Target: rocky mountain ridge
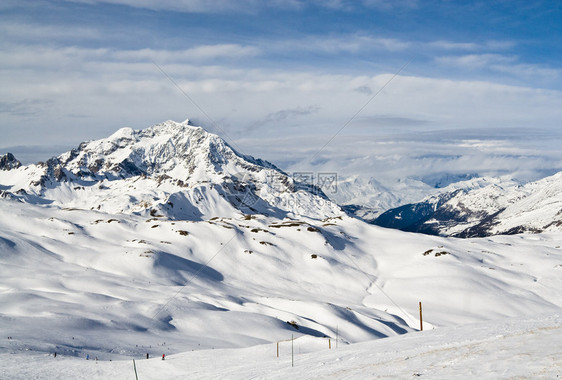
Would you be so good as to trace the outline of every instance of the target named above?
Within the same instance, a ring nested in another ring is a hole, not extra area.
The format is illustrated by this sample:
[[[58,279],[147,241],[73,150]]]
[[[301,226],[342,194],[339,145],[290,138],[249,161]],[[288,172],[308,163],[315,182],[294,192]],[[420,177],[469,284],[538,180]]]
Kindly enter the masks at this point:
[[[80,209],[91,209],[115,213],[129,213],[161,215],[174,219],[198,220],[202,218],[258,213],[281,217],[291,214],[322,218],[342,214],[341,210],[324,195],[321,190],[312,185],[298,183],[272,164],[237,152],[221,138],[185,121],[181,123],[169,121],[138,131],[124,127],[107,138],[80,144],[77,148],[44,162],[27,166],[17,165],[12,155],[7,155],[5,167],[11,169],[0,172],[0,183],[5,196],[15,197],[30,203],[53,203]]]
[[[456,189],[426,198],[420,202],[406,205],[386,211],[372,222],[377,225],[409,231],[436,235],[460,237],[479,237],[504,234],[531,233],[538,233],[546,231],[559,231],[562,227],[562,172],[537,181],[522,185],[515,182],[509,183],[493,184],[480,188],[468,190],[464,189]]]

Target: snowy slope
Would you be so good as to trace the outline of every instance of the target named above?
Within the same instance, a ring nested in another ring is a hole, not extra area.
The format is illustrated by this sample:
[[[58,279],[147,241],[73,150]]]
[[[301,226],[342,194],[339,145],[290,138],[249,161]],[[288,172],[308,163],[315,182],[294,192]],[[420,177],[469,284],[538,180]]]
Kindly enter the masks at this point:
[[[561,307],[562,234],[524,235],[479,240],[451,240],[384,229],[347,217],[318,220],[302,218],[281,220],[264,216],[224,218],[195,222],[102,213],[96,211],[63,209],[50,205],[34,205],[3,199],[0,203],[0,243],[1,247],[0,294],[0,330],[15,339],[2,344],[2,350],[13,352],[32,350],[73,356],[96,355],[104,359],[129,357],[149,352],[153,356],[164,350],[168,353],[215,347],[242,347],[285,339],[291,334],[321,337],[339,335],[342,342],[360,342],[412,331],[418,327],[417,304],[421,299],[428,311],[426,326],[449,326],[505,317],[553,311]],[[286,322],[295,322],[297,329]]]
[[[487,186],[468,190],[461,188],[454,188],[447,192],[427,198],[419,203],[406,205],[383,213],[373,222],[378,225],[410,231],[459,237],[484,236],[529,232],[558,231],[562,230],[562,172],[538,181],[522,185],[515,182],[508,182],[493,183]]]
[[[24,355],[0,354],[0,372],[15,379],[45,378],[74,379],[132,379],[137,374],[139,379],[177,379],[194,378],[217,379],[246,379],[251,378],[284,379],[288,378],[309,379],[327,378],[344,379],[389,379],[422,377],[434,379],[499,378],[555,379],[562,377],[562,320],[559,313],[530,318],[505,320],[420,332],[347,346],[332,344],[330,350],[325,339],[298,338],[293,341],[281,342],[278,358],[276,344],[261,345],[242,349],[203,350],[167,356],[164,361],[158,358],[145,359],[139,356],[135,360],[99,361],[34,353]]]

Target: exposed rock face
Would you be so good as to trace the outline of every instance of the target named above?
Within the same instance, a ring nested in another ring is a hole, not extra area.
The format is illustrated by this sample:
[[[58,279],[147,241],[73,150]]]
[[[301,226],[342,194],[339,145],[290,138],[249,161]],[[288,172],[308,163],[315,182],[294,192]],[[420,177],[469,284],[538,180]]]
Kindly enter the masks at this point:
[[[11,153],[6,153],[6,154],[0,157],[0,170],[10,170],[15,169],[21,167],[21,162],[17,160],[13,154]]]

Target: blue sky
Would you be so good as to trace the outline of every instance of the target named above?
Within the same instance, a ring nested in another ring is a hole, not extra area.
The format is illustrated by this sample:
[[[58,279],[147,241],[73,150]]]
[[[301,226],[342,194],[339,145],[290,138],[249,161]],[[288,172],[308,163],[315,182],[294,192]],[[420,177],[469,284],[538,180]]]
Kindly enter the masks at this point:
[[[25,161],[38,161],[78,145],[82,141],[105,137],[124,125],[140,129],[168,119],[181,121],[187,118],[221,135],[243,153],[265,158],[288,170],[334,170],[349,175],[400,177],[442,171],[458,173],[499,174],[512,173],[528,179],[562,169],[561,137],[562,99],[562,4],[556,1],[395,1],[201,0],[23,1],[5,0],[0,6],[0,151],[10,150]],[[366,103],[369,103],[320,154],[319,149]],[[374,96],[405,63],[406,67],[372,100]],[[166,75],[197,103],[190,102]]]

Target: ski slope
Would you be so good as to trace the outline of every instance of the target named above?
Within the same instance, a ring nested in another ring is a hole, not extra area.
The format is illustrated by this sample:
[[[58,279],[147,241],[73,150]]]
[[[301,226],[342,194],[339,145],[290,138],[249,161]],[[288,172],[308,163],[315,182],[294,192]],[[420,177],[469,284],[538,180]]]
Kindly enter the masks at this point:
[[[15,339],[0,346],[0,351],[21,353],[29,350],[78,357],[97,356],[101,359],[125,359],[145,354],[158,355],[164,351],[169,354],[201,349],[245,347],[275,342],[292,336],[339,337],[344,343],[357,343],[415,331],[418,327],[418,302],[422,301],[427,314],[425,318],[426,328],[462,325],[482,321],[555,312],[561,307],[562,234],[501,236],[483,239],[451,239],[413,234],[373,226],[351,218],[280,220],[258,215],[193,222],[119,214],[111,215],[89,210],[63,209],[54,206],[34,205],[5,199],[0,201],[0,265],[1,332]]]
[[[328,347],[325,340],[319,342],[310,338],[301,338],[282,344],[278,358],[276,344],[261,345],[239,349],[222,349],[188,352],[167,356],[163,362],[159,357],[148,359],[137,357],[134,364],[132,360],[108,361],[99,361],[40,354],[17,355],[6,353],[0,355],[0,372],[11,378],[40,379],[56,378],[69,379],[135,379],[135,366],[138,378],[143,380],[200,378],[209,379],[284,379],[288,378],[309,379],[331,378],[340,379],[382,379],[411,378],[452,379],[481,378],[489,379],[508,378],[554,379],[562,377],[562,316],[558,313],[522,319],[509,319],[419,332],[362,343]]]

